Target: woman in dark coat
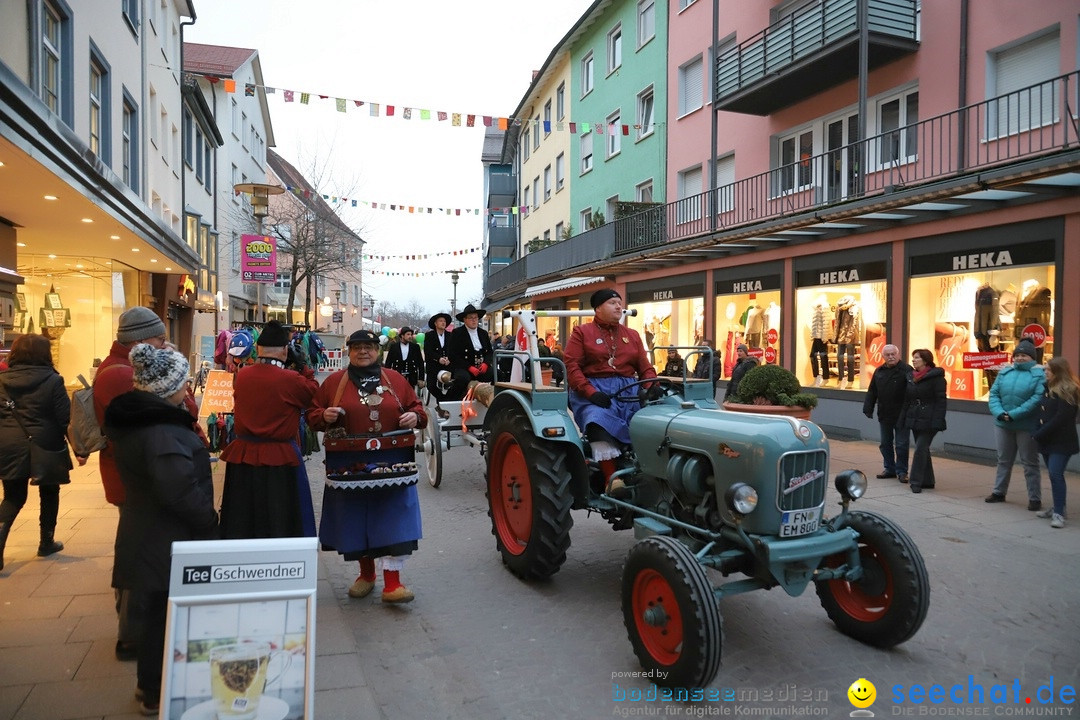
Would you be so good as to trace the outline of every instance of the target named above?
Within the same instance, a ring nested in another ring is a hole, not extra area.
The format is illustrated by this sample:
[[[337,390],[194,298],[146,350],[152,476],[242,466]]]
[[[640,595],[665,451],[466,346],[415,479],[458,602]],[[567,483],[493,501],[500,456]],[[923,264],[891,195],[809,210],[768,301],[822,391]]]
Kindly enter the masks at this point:
[[[145,634],[138,647],[136,695],[145,713],[159,707],[172,547],[172,542],[216,538],[218,518],[214,509],[212,476],[208,448],[192,428],[191,415],[183,404],[187,393],[188,363],[177,351],[140,344],[131,351],[134,390],[115,397],[105,411],[105,432],[114,449],[117,466],[126,493],[125,512],[121,515],[116,538],[113,587],[129,590],[145,599]]]
[[[3,569],[3,552],[11,527],[27,499],[31,471],[29,434],[40,447],[53,450],[66,448],[65,435],[70,417],[70,402],[63,379],[53,367],[49,340],[42,335],[22,335],[14,340],[8,361],[9,369],[0,374],[0,478],[3,482],[3,501],[0,505],[0,569]],[[54,540],[59,504],[59,484],[38,485],[40,500],[40,542],[37,554],[46,557],[63,549],[63,544]]]
[[[936,485],[930,450],[930,445],[936,433],[946,429],[946,400],[947,384],[943,368],[935,366],[933,353],[925,348],[912,351],[912,371],[908,376],[904,407],[900,420],[903,427],[912,431],[915,441],[915,448],[909,472],[909,482],[912,493],[919,493],[924,489],[932,489]]]
[[[1078,437],[1076,423],[1080,398],[1080,380],[1072,371],[1067,359],[1056,357],[1048,361],[1046,368],[1046,391],[1039,407],[1039,425],[1032,435],[1048,469],[1053,499],[1052,507],[1036,513],[1037,517],[1051,519],[1051,528],[1061,528],[1065,527],[1066,501],[1066,484],[1064,472],[1070,457],[1080,452],[1080,441]]]

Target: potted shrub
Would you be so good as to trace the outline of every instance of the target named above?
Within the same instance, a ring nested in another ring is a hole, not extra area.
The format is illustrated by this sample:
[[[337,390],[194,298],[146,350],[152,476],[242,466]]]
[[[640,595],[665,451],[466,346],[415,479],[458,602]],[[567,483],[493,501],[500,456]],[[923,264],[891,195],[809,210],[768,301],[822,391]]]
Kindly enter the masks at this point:
[[[815,394],[803,392],[801,384],[793,372],[777,365],[761,365],[749,370],[739,383],[738,389],[733,402],[723,403],[724,410],[788,415],[809,420],[812,408],[816,406],[818,399]]]

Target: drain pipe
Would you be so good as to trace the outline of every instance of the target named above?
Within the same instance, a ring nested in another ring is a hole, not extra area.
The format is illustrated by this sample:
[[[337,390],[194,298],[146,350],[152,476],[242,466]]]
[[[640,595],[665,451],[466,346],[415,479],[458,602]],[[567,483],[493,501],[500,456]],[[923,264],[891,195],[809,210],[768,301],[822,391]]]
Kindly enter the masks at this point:
[[[964,108],[967,104],[968,41],[969,25],[969,0],[961,0],[960,7],[960,23],[958,44],[959,56],[958,101],[958,108]],[[960,112],[957,125],[958,170],[963,170],[966,165],[966,149],[965,144],[967,117],[965,112]]]

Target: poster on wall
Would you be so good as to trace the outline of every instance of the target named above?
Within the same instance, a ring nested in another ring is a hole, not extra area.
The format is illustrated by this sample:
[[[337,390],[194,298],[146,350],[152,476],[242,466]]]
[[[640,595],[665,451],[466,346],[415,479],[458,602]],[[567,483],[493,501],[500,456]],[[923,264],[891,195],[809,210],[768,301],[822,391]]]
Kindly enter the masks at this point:
[[[969,369],[964,368],[964,353],[968,350],[970,331],[968,322],[938,322],[935,326],[935,353],[937,357],[937,364],[944,369],[948,380],[949,390],[949,397],[961,399],[975,399],[975,374]]]
[[[162,715],[169,720],[298,720],[314,717],[315,606],[317,573],[317,538],[289,538],[273,539],[178,542],[173,545],[163,678]]]
[[[276,239],[270,236],[243,234],[241,248],[241,280],[245,283],[274,283],[276,279],[277,266],[276,261]]]

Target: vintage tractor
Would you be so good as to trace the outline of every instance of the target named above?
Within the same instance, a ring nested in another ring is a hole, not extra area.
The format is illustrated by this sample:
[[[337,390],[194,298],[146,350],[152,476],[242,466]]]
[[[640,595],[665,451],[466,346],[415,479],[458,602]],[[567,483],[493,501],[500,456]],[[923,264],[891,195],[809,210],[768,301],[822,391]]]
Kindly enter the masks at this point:
[[[632,445],[625,468],[618,470],[633,494],[622,500],[603,494],[604,480],[569,412],[566,390],[530,382],[499,383],[485,418],[489,510],[498,549],[507,568],[523,579],[547,579],[565,562],[573,522],[572,509],[596,512],[618,529],[634,529],[635,539],[622,572],[622,606],[625,626],[638,661],[667,687],[698,688],[711,683],[719,670],[722,639],[719,600],[733,594],[778,586],[791,596],[799,596],[812,581],[824,609],[841,632],[870,645],[885,648],[907,641],[920,628],[929,607],[929,583],[923,559],[910,537],[895,523],[877,513],[853,511],[848,506],[866,492],[866,476],[857,470],[842,470],[832,479],[840,498],[838,514],[824,517],[830,443],[820,428],[809,420],[722,411],[714,401],[711,380],[660,378],[665,396],[648,403],[630,387],[616,400],[643,404],[629,423]],[[559,362],[536,355],[536,316],[581,316],[579,311],[513,311],[529,337],[529,350],[516,352],[516,360],[532,368],[531,378],[539,378],[540,362]],[[687,365],[708,348],[686,348]]]

